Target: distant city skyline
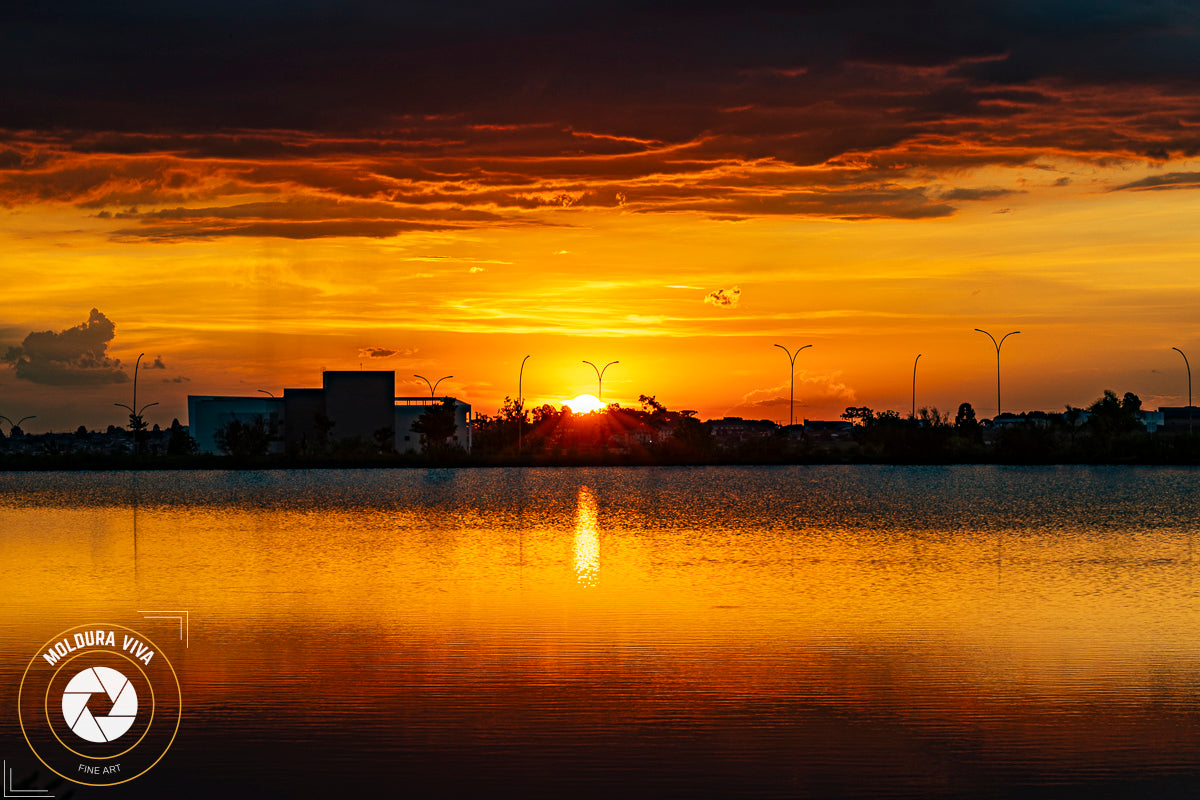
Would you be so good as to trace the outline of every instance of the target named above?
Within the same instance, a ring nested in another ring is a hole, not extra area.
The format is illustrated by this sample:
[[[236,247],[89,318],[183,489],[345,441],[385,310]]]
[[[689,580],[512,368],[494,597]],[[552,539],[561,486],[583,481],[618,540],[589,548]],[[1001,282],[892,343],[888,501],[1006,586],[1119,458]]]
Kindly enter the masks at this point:
[[[904,4],[701,6],[683,9],[527,4],[256,6],[250,25],[237,4],[164,4],[103,10],[70,0],[51,16],[33,5],[9,10],[0,57],[7,80],[0,112],[0,263],[5,277],[0,356],[22,347],[32,332],[86,330],[18,370],[19,353],[0,365],[0,415],[37,414],[36,429],[121,424],[122,378],[142,351],[154,370],[141,376],[151,423],[184,417],[187,393],[248,394],[303,384],[314,372],[374,367],[427,376],[486,413],[517,393],[521,359],[527,406],[597,392],[596,380],[580,359],[621,360],[604,379],[604,399],[631,405],[642,392],[708,417],[787,419],[790,384],[773,344],[813,344],[796,363],[795,416],[832,419],[847,405],[910,410],[914,356],[921,354],[916,406],[995,408],[995,354],[975,329],[1023,332],[1003,349],[1004,410],[1050,410],[1091,402],[1105,389],[1136,392],[1148,407],[1186,404],[1184,366],[1172,347],[1200,354],[1200,14],[1186,4]]]
[[[259,388],[251,390],[244,384],[238,384],[234,390],[220,391],[206,391],[206,387],[187,381],[179,382],[171,378],[159,378],[159,383],[148,381],[144,374],[140,377],[144,399],[161,391],[164,384],[181,384],[186,387],[181,414],[168,407],[145,415],[148,426],[156,424],[165,427],[175,418],[187,423],[187,396],[233,396],[240,395],[282,397],[284,384],[273,385],[276,391]],[[1189,376],[1181,366],[1177,379],[1182,380],[1185,388],[1178,401],[1170,396],[1148,398],[1134,388],[1105,385],[1091,397],[1076,402],[1052,404],[1047,406],[1011,407],[1005,405],[1002,412],[1018,414],[1034,411],[1056,413],[1068,406],[1085,407],[1097,399],[1105,389],[1114,389],[1120,394],[1130,390],[1142,399],[1144,408],[1171,407],[1188,407]],[[737,413],[737,408],[722,412],[706,413],[695,403],[689,403],[687,397],[671,398],[669,403],[659,399],[674,410],[688,409],[696,411],[699,419],[719,419],[725,417],[744,417],[748,419],[767,419],[785,425],[788,420],[789,404],[787,395],[773,402],[750,406],[750,413]],[[80,407],[75,403],[64,402],[56,405],[51,401],[43,410],[51,421],[40,425],[34,424],[22,426],[26,432],[73,429],[82,424],[91,429],[103,429],[112,423],[123,428],[128,420],[118,420],[93,424],[65,419],[66,409]],[[852,406],[867,406],[878,411],[895,410],[904,415],[911,413],[911,408],[873,404],[869,402],[848,403],[838,407],[828,406],[828,413],[823,416],[816,413],[817,405],[806,402],[797,394],[795,424],[801,424],[805,418],[823,420],[838,419],[846,408]],[[126,396],[132,387],[132,366],[117,359],[111,359],[104,369],[113,375],[109,382],[90,387],[96,396]],[[946,403],[926,402],[914,393],[917,408],[934,408],[952,414],[962,402],[971,403],[981,419],[996,416],[995,398],[984,398],[982,404],[966,399]],[[411,380],[405,374],[396,374],[396,396],[424,396],[432,388],[427,380],[416,374]],[[596,397],[585,389],[575,396],[560,395],[539,397],[526,394],[525,405],[527,412],[546,403],[558,408],[571,405],[581,397]],[[640,406],[639,395],[657,396],[654,392],[635,388],[630,396],[609,397],[603,404],[615,403],[624,407]],[[342,371],[378,371],[397,372],[375,357],[372,364],[361,363],[357,370],[351,368]],[[83,406],[81,415],[106,418],[112,415],[106,408],[93,409]],[[162,357],[157,356],[142,367],[142,374],[148,370],[166,370]],[[79,387],[49,386],[50,393],[58,392],[63,395],[78,396]],[[501,406],[502,399],[493,406],[475,407],[475,413],[492,414]],[[446,388],[437,396],[453,396],[471,403],[471,398]],[[995,357],[993,352],[990,364],[992,386],[989,391],[996,392]],[[296,382],[291,388],[303,388],[315,384],[311,375]],[[755,412],[765,409],[778,411],[781,407],[783,415]],[[25,415],[40,420],[45,414]],[[66,420],[56,426],[53,420]],[[1180,348],[1173,348],[1172,352],[1179,354]],[[122,382],[119,376],[131,376]],[[439,383],[453,377],[446,375]],[[155,406],[160,402],[146,400]],[[318,375],[328,371],[338,371],[322,369]],[[515,399],[515,392],[508,396]]]

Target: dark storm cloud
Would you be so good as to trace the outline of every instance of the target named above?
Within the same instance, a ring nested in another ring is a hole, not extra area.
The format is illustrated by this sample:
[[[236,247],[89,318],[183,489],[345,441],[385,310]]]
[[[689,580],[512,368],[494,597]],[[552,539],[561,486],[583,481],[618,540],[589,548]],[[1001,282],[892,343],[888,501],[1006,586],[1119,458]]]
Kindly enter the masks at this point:
[[[92,308],[87,322],[61,331],[30,332],[21,345],[8,348],[3,360],[13,367],[17,378],[44,385],[95,385],[127,382],[130,378],[120,369],[120,360],[108,357],[105,350],[115,335],[115,325],[100,311]]]
[[[672,140],[688,139],[727,100],[793,102],[837,85],[845,66],[862,63],[911,67],[956,66],[960,73],[993,89],[1052,77],[1085,84],[1117,80],[1194,82],[1200,73],[1200,51],[1195,40],[1200,11],[1189,4],[1170,2],[895,2],[717,3],[624,3],[474,2],[414,4],[383,2],[197,2],[104,4],[69,1],[52,5],[22,4],[6,11],[6,46],[0,54],[0,88],[7,101],[0,109],[0,125],[9,129],[84,128],[100,131],[252,129],[360,130],[365,126],[389,128],[399,115],[465,115],[489,123],[583,120],[582,129],[599,130],[598,120]],[[258,140],[265,149],[287,145],[268,135]],[[614,110],[639,109],[616,124]]]
[[[90,3],[68,1],[6,8],[0,72],[0,205],[60,201],[96,211],[96,218],[137,221],[112,232],[117,238],[162,240],[230,236],[375,236],[519,222],[526,211],[620,206],[633,213],[692,211],[730,218],[765,215],[919,219],[953,214],[953,203],[999,199],[1005,188],[944,188],[966,169],[1035,164],[1047,156],[1103,163],[1168,160],[1200,153],[1200,7],[1168,0],[924,2],[571,3],[551,2],[399,4],[374,0],[280,3],[275,0]]]

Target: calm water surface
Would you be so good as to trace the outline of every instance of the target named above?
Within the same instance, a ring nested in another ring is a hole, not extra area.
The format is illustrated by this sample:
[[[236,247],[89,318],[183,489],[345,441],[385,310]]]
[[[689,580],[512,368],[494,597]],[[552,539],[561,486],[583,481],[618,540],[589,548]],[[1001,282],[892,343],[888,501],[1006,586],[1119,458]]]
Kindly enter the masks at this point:
[[[610,797],[994,797],[1197,796],[1200,792],[1200,591],[1193,541],[1200,523],[1200,471],[1185,468],[848,467],[0,474],[0,539],[5,565],[0,613],[0,750],[18,777],[39,768],[10,713],[20,675],[40,644],[67,627],[96,620],[128,625],[157,640],[179,671],[185,708],[179,737],[162,761],[141,779],[112,789],[77,788],[75,797]],[[145,609],[189,610],[186,644],[175,621],[142,619]]]

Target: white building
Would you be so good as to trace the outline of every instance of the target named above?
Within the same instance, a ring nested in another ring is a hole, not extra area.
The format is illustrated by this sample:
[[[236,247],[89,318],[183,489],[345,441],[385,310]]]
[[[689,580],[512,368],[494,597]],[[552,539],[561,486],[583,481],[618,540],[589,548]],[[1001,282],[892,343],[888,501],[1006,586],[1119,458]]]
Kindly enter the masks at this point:
[[[266,396],[206,396],[192,395],[188,396],[189,428],[200,453],[218,453],[215,433],[234,420],[249,424],[261,416],[270,434],[269,453],[300,453],[322,452],[326,447],[344,440],[359,441],[369,447],[391,432],[395,450],[400,453],[421,452],[420,436],[411,427],[424,412],[448,400],[454,405],[456,427],[451,443],[469,452],[471,448],[471,406],[455,397],[394,397],[395,371],[323,371],[321,388],[286,388],[281,398]]]
[[[282,398],[242,396],[206,396],[188,395],[188,417],[190,433],[196,442],[198,453],[219,453],[215,438],[216,431],[235,420],[245,423],[253,423],[256,417],[261,417],[272,436],[268,453],[283,453],[282,426],[284,415],[284,402]]]
[[[395,450],[399,453],[411,453],[421,451],[420,434],[413,431],[412,426],[423,413],[432,407],[439,406],[444,400],[450,400],[454,403],[456,430],[451,442],[469,453],[471,449],[471,405],[454,398],[414,397],[395,397]]]

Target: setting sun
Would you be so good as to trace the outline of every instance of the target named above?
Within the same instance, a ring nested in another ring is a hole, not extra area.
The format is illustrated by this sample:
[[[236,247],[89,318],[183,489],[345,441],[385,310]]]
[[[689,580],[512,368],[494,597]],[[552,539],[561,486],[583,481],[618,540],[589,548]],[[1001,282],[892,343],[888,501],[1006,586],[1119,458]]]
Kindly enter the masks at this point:
[[[565,405],[570,408],[572,412],[577,414],[584,413],[588,413],[604,409],[607,405],[591,394],[581,394],[570,400],[566,401]]]

